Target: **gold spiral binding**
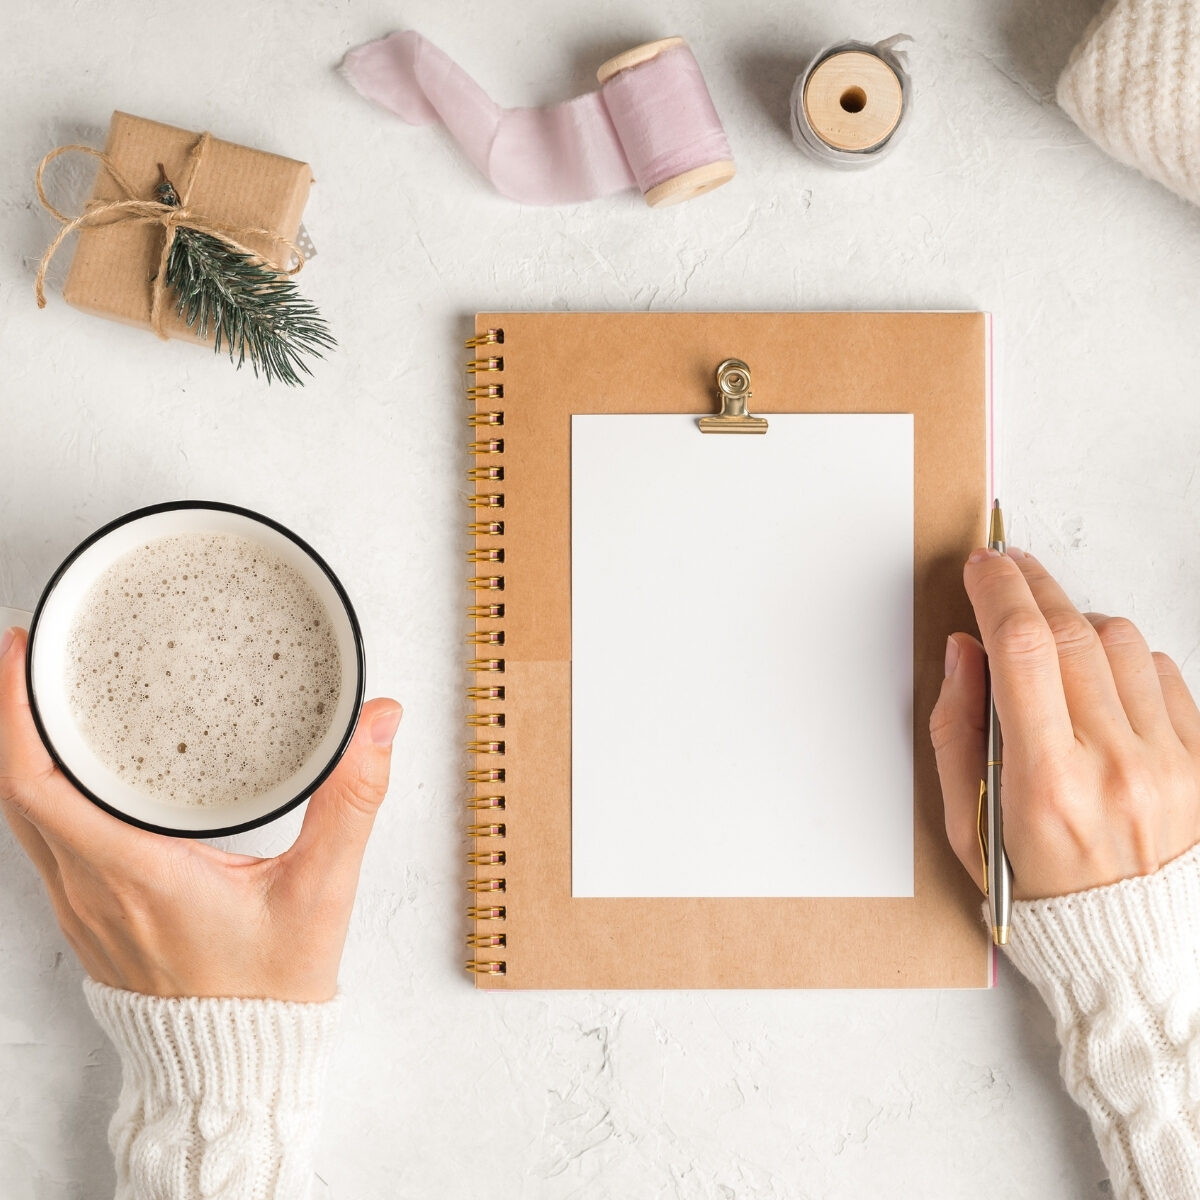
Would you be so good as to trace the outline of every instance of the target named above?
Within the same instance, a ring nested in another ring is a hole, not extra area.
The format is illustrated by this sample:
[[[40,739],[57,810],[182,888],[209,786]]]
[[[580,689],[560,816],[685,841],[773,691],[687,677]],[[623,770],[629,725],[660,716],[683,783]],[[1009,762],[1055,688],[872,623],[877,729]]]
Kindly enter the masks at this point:
[[[485,795],[472,797],[467,802],[467,808],[472,811],[498,810],[503,812],[506,808],[506,798],[502,795]],[[476,780],[472,782],[488,782],[485,780]]]
[[[504,713],[473,713],[468,716],[468,725],[474,727],[502,727],[505,723]]]
[[[495,328],[493,329],[488,329],[485,333],[465,340],[465,347],[472,348],[492,344],[503,344],[504,340],[504,333],[502,329]]]
[[[476,960],[472,959],[466,961],[466,969],[476,974],[497,975],[506,974],[506,961]]]
[[[474,604],[469,606],[467,610],[467,616],[473,619],[502,619],[504,615],[504,605],[500,603],[492,603],[488,604]]]
[[[475,823],[467,826],[466,831],[467,836],[476,838],[495,837],[504,837],[506,833],[506,826],[502,823]]]
[[[504,865],[506,861],[506,855],[504,851],[493,851],[489,852],[473,851],[467,854],[467,861],[469,865],[478,866]]]
[[[505,713],[489,712],[491,713],[473,713],[468,716],[468,725],[474,727],[503,727],[505,723]]]
[[[470,920],[479,921],[506,920],[506,906],[470,906],[466,912]]]
[[[506,947],[506,933],[499,934],[473,934],[468,936],[467,945],[472,948],[493,947]]]
[[[505,713],[472,713],[468,718],[468,725],[472,727],[503,727],[505,723]]]
[[[504,630],[492,630],[483,632],[473,632],[466,637],[467,644],[484,645],[503,645],[505,640]]]
[[[474,893],[482,893],[506,890],[506,878],[490,878],[486,879],[474,878],[467,881],[468,889]]]
[[[505,745],[504,741],[493,740],[469,741],[466,747],[469,753],[488,755],[503,755],[505,751]]]
[[[467,398],[472,401],[485,398],[500,399],[504,397],[504,384],[488,384],[486,385],[474,385],[467,388]]]
[[[472,793],[466,801],[470,819],[465,832],[474,845],[465,858],[473,874],[467,886],[471,896],[507,891],[507,878],[491,872],[507,865],[507,850],[496,848],[496,841],[507,837],[506,823],[495,820],[495,814],[506,812],[506,797],[487,786],[505,782],[505,768],[480,765],[480,761],[505,754],[505,741],[475,738],[465,745],[477,764],[466,772]],[[467,529],[474,542],[466,557],[470,564],[488,564],[502,571],[506,552],[492,541],[504,536],[504,521],[478,518],[480,510],[504,509],[504,491],[483,489],[506,480],[505,466],[493,459],[491,464],[469,466],[466,479],[474,486],[467,502],[473,513]],[[467,364],[466,400],[473,406],[468,418],[471,430],[503,428],[505,409],[476,406],[507,400],[503,381],[480,382],[480,376],[504,373],[504,358],[497,353],[472,358]],[[466,719],[471,731],[504,730],[504,685],[472,682],[466,692],[472,708]],[[504,647],[505,631],[491,623],[505,618],[505,604],[489,601],[471,603],[466,612],[475,625],[466,642],[475,647]],[[508,920],[506,906],[470,904],[467,913],[475,927],[466,939],[469,950],[506,948],[508,934],[481,931],[479,923]],[[502,437],[473,433],[467,447],[472,456],[501,456],[506,448]],[[478,975],[505,975],[508,963],[502,958],[472,956],[465,962],[468,970]],[[473,593],[502,592],[506,584],[504,574],[469,574],[468,587]],[[506,660],[501,657],[468,659],[468,671],[474,675],[504,673]],[[469,349],[504,344],[503,328],[490,328],[465,341]]]
[[[505,768],[478,768],[468,771],[468,783],[476,783],[505,782]],[[506,807],[502,802],[499,807]],[[469,801],[468,807],[472,807]],[[503,801],[503,797],[499,798]]]
[[[503,358],[499,356],[488,356],[470,360],[466,365],[466,371],[470,374],[476,374],[502,372],[504,368]]]

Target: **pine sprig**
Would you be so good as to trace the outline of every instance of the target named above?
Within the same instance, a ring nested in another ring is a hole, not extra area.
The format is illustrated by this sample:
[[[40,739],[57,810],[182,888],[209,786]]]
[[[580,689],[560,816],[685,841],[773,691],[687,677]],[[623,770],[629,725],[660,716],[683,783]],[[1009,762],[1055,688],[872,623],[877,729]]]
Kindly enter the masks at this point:
[[[302,297],[292,280],[258,258],[243,253],[220,238],[186,226],[177,226],[168,258],[165,283],[176,291],[176,311],[205,341],[212,337],[215,353],[225,347],[239,369],[248,358],[256,375],[261,372],[268,383],[276,379],[290,386],[303,383],[298,371],[311,376],[304,356],[323,357],[321,351],[337,345],[316,306]]]

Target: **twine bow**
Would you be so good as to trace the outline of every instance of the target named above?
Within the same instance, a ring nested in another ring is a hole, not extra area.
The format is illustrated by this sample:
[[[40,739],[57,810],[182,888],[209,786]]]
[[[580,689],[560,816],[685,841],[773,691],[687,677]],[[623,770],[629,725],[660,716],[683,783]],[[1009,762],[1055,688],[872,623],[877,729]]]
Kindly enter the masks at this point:
[[[184,226],[220,238],[237,251],[257,260],[266,261],[262,254],[245,246],[243,238],[268,237],[275,246],[284,246],[295,256],[296,264],[282,273],[293,275],[304,266],[304,256],[294,243],[274,230],[255,227],[227,227],[212,221],[189,207],[190,193],[213,136],[206,131],[199,135],[189,154],[180,186],[176,188],[179,203],[173,204],[164,200],[140,198],[119,171],[108,155],[86,145],[74,144],[57,147],[41,159],[36,174],[36,188],[40,203],[63,225],[42,258],[34,286],[38,308],[45,308],[44,280],[51,260],[67,237],[81,229],[117,223],[160,224],[165,231],[157,270],[152,278],[151,327],[165,341],[164,318],[167,263],[177,227]],[[109,202],[89,202],[81,214],[73,218],[59,211],[47,198],[43,184],[44,170],[55,158],[73,150],[96,157],[127,198]]]

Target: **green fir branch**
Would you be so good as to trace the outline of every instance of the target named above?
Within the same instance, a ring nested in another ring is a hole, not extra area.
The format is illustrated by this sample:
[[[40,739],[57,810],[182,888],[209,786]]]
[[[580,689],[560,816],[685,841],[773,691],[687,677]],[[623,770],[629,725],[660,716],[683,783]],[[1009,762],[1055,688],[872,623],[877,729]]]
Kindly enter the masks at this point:
[[[293,281],[262,260],[241,252],[219,237],[185,226],[177,226],[166,269],[166,284],[176,290],[176,311],[203,340],[213,339],[214,353],[225,347],[239,369],[248,358],[256,375],[261,372],[269,384],[276,379],[290,386],[304,383],[298,371],[311,376],[305,356],[323,357],[321,352],[337,345],[316,306],[302,297]]]

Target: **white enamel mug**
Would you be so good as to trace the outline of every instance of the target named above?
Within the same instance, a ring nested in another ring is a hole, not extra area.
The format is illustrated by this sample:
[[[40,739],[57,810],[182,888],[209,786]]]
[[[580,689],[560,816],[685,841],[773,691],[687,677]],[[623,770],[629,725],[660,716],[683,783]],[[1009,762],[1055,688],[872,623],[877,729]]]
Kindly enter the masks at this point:
[[[30,628],[26,667],[30,706],[35,723],[52,758],[81,792],[100,807],[129,823],[160,833],[188,837],[214,837],[244,831],[277,818],[305,800],[330,774],[352,738],[364,694],[364,655],[360,627],[345,590],[324,560],[302,539],[272,519],[239,507],[213,502],[179,501],[143,508],[116,519],[92,534],[70,553],[48,582],[33,614],[14,609],[0,609],[0,628],[21,625]],[[75,724],[68,695],[67,648],[78,612],[97,579],[120,557],[158,538],[188,533],[223,534],[248,538],[282,558],[313,590],[329,614],[343,667],[340,692],[328,730],[296,772],[269,789],[253,795],[231,796],[221,804],[198,806],[174,804],[146,794],[103,762]]]

